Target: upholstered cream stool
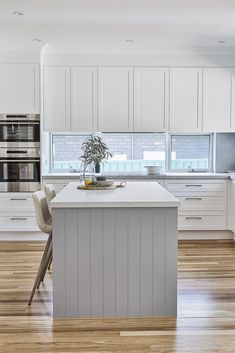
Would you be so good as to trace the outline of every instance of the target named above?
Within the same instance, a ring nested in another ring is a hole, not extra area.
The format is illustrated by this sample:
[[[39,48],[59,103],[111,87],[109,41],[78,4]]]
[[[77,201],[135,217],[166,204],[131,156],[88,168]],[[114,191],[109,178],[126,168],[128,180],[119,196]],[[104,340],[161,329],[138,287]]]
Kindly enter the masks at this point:
[[[36,277],[31,294],[28,305],[32,305],[31,304],[36,288],[39,288],[40,284],[43,279],[52,257],[52,219],[49,211],[44,191],[37,191],[33,194],[33,198],[38,226],[41,231],[49,235],[44,251],[40,264]]]

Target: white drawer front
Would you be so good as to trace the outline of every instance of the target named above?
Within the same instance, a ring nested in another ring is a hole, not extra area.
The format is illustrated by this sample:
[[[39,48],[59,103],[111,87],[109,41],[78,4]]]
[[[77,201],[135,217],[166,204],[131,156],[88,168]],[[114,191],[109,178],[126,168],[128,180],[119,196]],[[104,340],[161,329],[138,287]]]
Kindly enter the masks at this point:
[[[182,180],[176,180],[166,181],[165,185],[166,189],[170,191],[171,192],[176,192],[181,191],[185,193],[190,192],[202,192],[209,191],[207,192],[216,191],[226,191],[227,189],[227,180],[220,180],[202,179],[204,180],[198,179],[191,180],[189,179],[187,179]]]
[[[3,211],[19,211],[17,210],[26,211],[32,211],[34,210],[34,206],[32,196],[32,194],[25,195],[23,194],[17,193],[19,194],[14,194],[8,193],[10,194],[0,194],[0,209]]]
[[[226,230],[226,215],[225,211],[220,213],[215,213],[211,214],[207,213],[203,214],[204,213],[192,214],[179,214],[178,219],[178,226],[179,230]]]
[[[175,195],[181,202],[181,205],[179,209],[180,212],[187,211],[196,211],[201,210],[205,211],[214,210],[226,211],[227,207],[227,194],[222,192],[218,195],[214,196],[193,195],[191,194],[186,196],[178,195],[176,192]]]
[[[36,217],[32,215],[24,215],[20,214],[22,215],[3,215],[0,217],[1,219],[1,227],[0,229],[3,231],[39,231],[39,229],[37,225]]]

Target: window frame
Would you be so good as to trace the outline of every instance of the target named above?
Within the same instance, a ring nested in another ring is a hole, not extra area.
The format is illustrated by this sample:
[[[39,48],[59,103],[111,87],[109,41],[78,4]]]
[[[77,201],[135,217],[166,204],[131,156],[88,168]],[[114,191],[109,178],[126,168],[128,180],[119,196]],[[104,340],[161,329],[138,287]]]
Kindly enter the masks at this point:
[[[188,134],[184,133],[165,133],[165,172],[171,173],[184,172],[203,172],[201,173],[210,172],[214,172],[215,162],[215,144],[216,134],[210,133],[192,133]],[[209,146],[209,165],[208,169],[196,169],[192,170],[186,169],[171,169],[171,160],[172,138],[174,136],[202,136],[202,135],[210,137]],[[49,172],[53,173],[68,172],[80,172],[79,170],[71,171],[71,169],[66,169],[60,170],[52,168],[54,159],[53,152],[53,135],[69,135],[92,136],[100,133],[75,132],[71,132],[67,133],[61,132],[50,132],[49,135]],[[133,145],[133,138],[132,143]],[[133,134],[135,133],[130,133]]]
[[[167,151],[166,152],[166,171],[171,173],[176,172],[193,172],[203,172],[201,173],[210,172],[214,172],[214,164],[215,164],[214,160],[215,150],[214,152],[215,141],[215,137],[213,133],[167,133],[166,140],[166,147]],[[209,164],[207,169],[187,169],[189,168],[181,169],[175,169],[171,168],[171,161],[172,161],[171,157],[172,147],[172,138],[175,136],[209,136]]]

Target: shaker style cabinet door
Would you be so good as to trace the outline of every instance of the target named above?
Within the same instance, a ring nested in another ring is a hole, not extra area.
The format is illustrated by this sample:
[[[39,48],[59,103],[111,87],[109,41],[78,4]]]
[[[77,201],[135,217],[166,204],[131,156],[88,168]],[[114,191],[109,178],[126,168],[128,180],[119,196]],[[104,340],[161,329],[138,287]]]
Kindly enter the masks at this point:
[[[0,113],[17,114],[35,113],[39,113],[40,110],[39,105],[39,64],[0,64]]]
[[[51,67],[47,66],[49,67],[44,67],[44,91],[43,95],[44,103],[44,131],[69,131],[70,127],[70,67],[57,66]]]
[[[203,70],[203,130],[206,132],[231,132],[234,127],[233,116],[233,104],[234,100],[233,95],[235,94],[234,89],[234,74],[233,69],[227,68],[208,68]]]
[[[73,67],[71,70],[71,123],[72,131],[80,131],[86,132],[97,131],[97,68],[81,67]]]
[[[170,71],[170,132],[187,133],[198,133],[202,132],[202,69],[198,68],[171,68]]]
[[[133,131],[133,68],[119,67],[107,67],[98,69],[98,131],[115,132],[126,132]]]
[[[168,124],[168,120],[169,78],[169,68],[135,68],[134,71],[134,131],[139,132],[161,132],[166,131]]]

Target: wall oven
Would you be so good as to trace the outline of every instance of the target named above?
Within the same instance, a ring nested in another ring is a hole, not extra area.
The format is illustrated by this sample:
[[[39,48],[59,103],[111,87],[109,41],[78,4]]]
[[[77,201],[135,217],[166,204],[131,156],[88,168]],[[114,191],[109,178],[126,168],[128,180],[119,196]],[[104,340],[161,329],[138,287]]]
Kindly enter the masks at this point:
[[[0,192],[34,192],[40,188],[40,152],[39,148],[31,148],[9,147],[5,148],[0,146]]]
[[[40,147],[40,118],[39,114],[20,114],[22,115],[17,114],[13,115],[14,114],[0,114],[0,146],[3,147],[15,146],[32,147]]]

